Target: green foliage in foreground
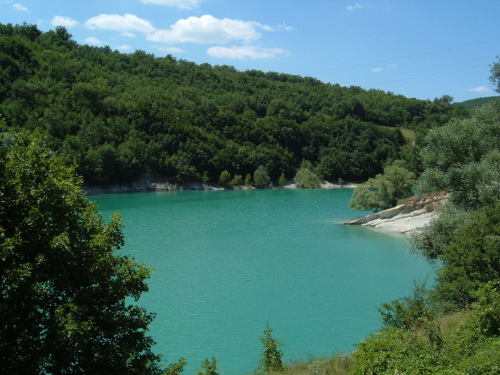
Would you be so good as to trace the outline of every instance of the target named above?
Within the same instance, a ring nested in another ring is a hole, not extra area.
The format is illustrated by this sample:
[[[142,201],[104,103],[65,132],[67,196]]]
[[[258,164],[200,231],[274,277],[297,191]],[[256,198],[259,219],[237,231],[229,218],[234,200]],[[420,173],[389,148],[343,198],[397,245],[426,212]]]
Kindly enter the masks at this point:
[[[413,186],[415,182],[415,174],[407,170],[403,161],[396,160],[392,165],[385,168],[383,174],[378,174],[375,178],[371,178],[365,183],[360,185],[355,189],[351,200],[349,204],[352,209],[369,211],[370,210],[377,211],[387,209],[393,207],[397,204],[398,200],[409,197],[413,195]]]
[[[206,358],[202,363],[202,365],[203,371],[197,370],[197,375],[220,375],[217,371],[217,361],[214,356],[210,362],[208,358]]]
[[[455,234],[439,258],[442,262],[442,267],[438,269],[435,289],[433,293],[436,300],[448,303],[453,306],[461,308],[468,307],[475,299],[475,292],[485,283],[500,280],[500,201],[493,206],[488,206],[470,214],[467,221],[458,224]]]
[[[408,329],[421,326],[435,317],[435,311],[430,305],[429,299],[428,297],[429,291],[426,287],[427,279],[421,283],[414,281],[413,296],[409,297],[405,297],[392,301],[391,303],[383,302],[378,310],[381,313],[384,326],[388,327]]]
[[[44,146],[45,140],[37,134],[31,136],[25,132],[16,137],[1,135],[0,160],[0,372],[7,374],[113,374],[159,374],[164,372],[160,364],[160,356],[152,353],[153,339],[146,334],[154,315],[131,303],[149,289],[145,281],[152,272],[132,258],[117,253],[123,244],[121,218],[115,213],[107,225],[93,203],[88,201],[81,190],[81,178],[77,177],[74,167],[67,167],[65,161]]]
[[[443,333],[437,321],[428,322],[424,327],[417,329],[386,328],[378,333],[372,335],[357,345],[357,349],[353,356],[354,362],[352,374],[429,374],[500,374],[500,307],[500,283],[487,283],[482,286],[477,293],[477,302],[473,304],[472,309],[464,324],[457,329]]]
[[[283,351],[279,348],[284,345],[280,341],[273,337],[272,334],[273,331],[270,327],[268,322],[264,331],[264,335],[259,338],[263,346],[262,351],[260,355],[259,366],[256,371],[258,372],[262,371],[263,373],[267,374],[271,372],[280,372],[283,368]]]

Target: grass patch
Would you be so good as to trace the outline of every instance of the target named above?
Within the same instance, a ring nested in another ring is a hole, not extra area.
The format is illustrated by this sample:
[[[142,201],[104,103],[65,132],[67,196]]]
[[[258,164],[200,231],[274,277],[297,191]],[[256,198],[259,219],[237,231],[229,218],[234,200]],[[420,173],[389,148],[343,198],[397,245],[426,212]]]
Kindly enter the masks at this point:
[[[464,324],[468,315],[468,312],[458,312],[451,314],[445,315],[437,319],[440,327],[443,334],[450,334],[458,329],[458,327]]]
[[[271,372],[271,374],[290,375],[348,375],[352,366],[352,355],[350,354],[335,353],[331,358],[318,357],[312,358],[306,361],[304,360],[298,360],[292,361],[283,367],[285,368],[280,372]]]
[[[402,129],[400,129],[402,133],[405,138],[406,139],[410,142],[414,142],[416,138],[414,130],[401,128]]]
[[[403,135],[407,142],[407,143],[412,144],[415,140],[416,138],[414,130],[404,128],[400,128],[401,131]],[[377,126],[380,128],[393,131],[398,128],[386,126]]]

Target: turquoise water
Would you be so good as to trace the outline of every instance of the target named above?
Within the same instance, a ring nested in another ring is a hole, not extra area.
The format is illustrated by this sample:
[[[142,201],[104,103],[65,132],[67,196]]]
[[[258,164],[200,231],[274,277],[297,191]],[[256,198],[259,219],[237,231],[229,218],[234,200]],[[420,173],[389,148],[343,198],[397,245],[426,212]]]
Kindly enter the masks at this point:
[[[380,303],[410,294],[413,278],[424,279],[431,268],[419,259],[407,255],[408,244],[403,236],[384,233],[364,227],[338,225],[343,221],[363,215],[349,209],[348,202],[352,194],[351,189],[313,190],[278,190],[221,191],[193,191],[123,194],[93,196],[105,218],[117,210],[124,218],[125,247],[121,251],[156,269],[149,282],[150,290],[138,303],[157,314],[150,333],[158,343],[155,349],[170,364],[183,356],[188,362],[185,374],[194,374],[205,357],[216,356],[221,374],[237,374],[252,373],[262,348],[259,339],[268,321],[274,330],[273,335],[284,343],[285,360],[330,354],[335,350],[348,351],[364,337],[381,326],[380,314],[375,310]]]

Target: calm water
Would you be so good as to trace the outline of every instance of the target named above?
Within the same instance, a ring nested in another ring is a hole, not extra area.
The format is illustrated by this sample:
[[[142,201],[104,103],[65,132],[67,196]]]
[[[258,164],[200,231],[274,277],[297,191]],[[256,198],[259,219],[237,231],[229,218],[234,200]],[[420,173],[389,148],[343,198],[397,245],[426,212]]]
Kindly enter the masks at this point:
[[[184,356],[188,362],[185,374],[194,374],[204,358],[214,356],[218,359],[218,368],[222,374],[249,374],[256,366],[261,348],[258,336],[262,334],[268,320],[274,331],[274,336],[284,342],[285,359],[304,358],[316,355],[327,355],[336,350],[347,351],[353,349],[354,344],[382,325],[376,307],[383,301],[389,301],[410,293],[413,278],[423,279],[431,269],[423,261],[407,255],[408,244],[403,236],[379,232],[368,228],[342,225],[337,223],[362,215],[347,208],[353,190],[345,189],[319,190],[270,190],[144,193],[92,196],[106,217],[116,210],[124,217],[126,246],[121,251],[156,269],[149,282],[150,290],[138,303],[157,314],[150,331],[157,342],[156,352],[163,353],[166,361],[173,362]]]

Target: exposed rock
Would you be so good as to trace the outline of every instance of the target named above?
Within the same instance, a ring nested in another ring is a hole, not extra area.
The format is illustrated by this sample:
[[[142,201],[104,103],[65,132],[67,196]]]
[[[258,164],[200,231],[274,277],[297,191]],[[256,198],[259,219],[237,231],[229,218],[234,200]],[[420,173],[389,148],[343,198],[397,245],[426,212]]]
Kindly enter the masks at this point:
[[[448,201],[449,194],[445,192],[428,196],[411,197],[408,202],[386,210],[368,215],[361,218],[344,223],[348,225],[359,225],[368,226],[389,231],[406,234],[410,232],[421,228],[429,223],[433,217],[437,215],[435,208],[439,205],[443,204]]]

